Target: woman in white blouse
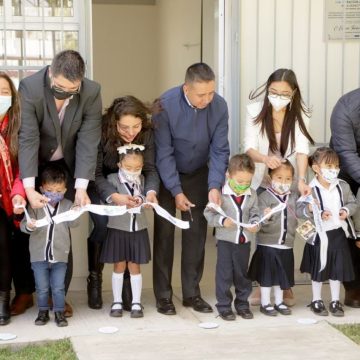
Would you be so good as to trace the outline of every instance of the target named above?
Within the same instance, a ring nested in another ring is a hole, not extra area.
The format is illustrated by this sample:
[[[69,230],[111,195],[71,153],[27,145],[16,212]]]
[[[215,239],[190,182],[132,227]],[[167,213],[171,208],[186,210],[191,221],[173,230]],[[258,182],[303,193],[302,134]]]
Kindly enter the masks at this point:
[[[283,159],[288,159],[293,165],[296,170],[296,176],[298,184],[298,189],[302,195],[310,193],[310,189],[306,183],[306,174],[308,163],[309,143],[315,144],[307,129],[310,112],[303,102],[295,73],[289,69],[279,69],[272,73],[266,83],[249,95],[250,100],[260,99],[247,106],[247,113],[245,133],[245,152],[256,162],[256,170],[252,184],[255,189],[267,187],[268,182],[267,168],[273,169],[278,167]]]
[[[308,165],[309,143],[315,144],[307,129],[310,112],[303,102],[295,73],[289,69],[278,69],[270,75],[266,83],[250,94],[250,100],[260,99],[248,105],[247,112],[245,134],[245,151],[255,162],[256,168],[251,187],[256,188],[259,193],[269,185],[268,169],[274,169],[280,166],[283,159],[289,159],[296,171],[295,177],[299,192],[303,195],[311,193],[311,189],[306,183],[306,174]],[[291,289],[284,292],[284,302],[288,307],[296,304]],[[249,300],[252,305],[258,305],[260,301],[260,291],[253,291]]]

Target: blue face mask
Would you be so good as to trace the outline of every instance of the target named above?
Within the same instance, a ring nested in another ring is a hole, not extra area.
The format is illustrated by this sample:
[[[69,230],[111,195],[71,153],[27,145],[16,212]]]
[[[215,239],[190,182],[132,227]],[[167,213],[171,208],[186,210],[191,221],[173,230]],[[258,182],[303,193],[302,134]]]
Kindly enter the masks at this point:
[[[64,194],[62,193],[46,191],[45,192],[44,190],[43,195],[49,199],[50,199],[49,201],[50,205],[54,207],[59,202],[64,198]]]

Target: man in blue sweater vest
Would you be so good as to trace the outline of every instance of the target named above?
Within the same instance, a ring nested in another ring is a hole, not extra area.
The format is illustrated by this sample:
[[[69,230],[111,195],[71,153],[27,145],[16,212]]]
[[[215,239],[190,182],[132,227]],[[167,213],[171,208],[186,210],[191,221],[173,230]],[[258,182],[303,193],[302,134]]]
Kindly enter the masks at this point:
[[[212,312],[211,306],[202,299],[199,284],[203,273],[207,224],[203,211],[208,201],[220,204],[220,190],[223,184],[229,156],[228,131],[228,111],[226,101],[215,92],[215,75],[211,68],[203,63],[195,63],[187,69],[184,84],[166,91],[157,102],[157,109],[153,115],[156,151],[156,165],[162,181],[158,197],[160,205],[173,215],[179,209],[184,220],[191,220],[190,229],[182,231],[181,275],[183,304],[201,312]],[[158,312],[168,315],[177,314],[172,300],[172,288],[171,284],[174,250],[174,225],[155,214],[154,236],[153,273],[154,289]]]

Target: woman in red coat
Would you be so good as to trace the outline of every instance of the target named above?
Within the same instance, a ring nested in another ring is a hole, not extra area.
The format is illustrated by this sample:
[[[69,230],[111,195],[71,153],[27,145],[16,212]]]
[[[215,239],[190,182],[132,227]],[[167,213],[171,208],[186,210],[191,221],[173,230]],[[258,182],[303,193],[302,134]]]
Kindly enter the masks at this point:
[[[11,268],[11,242],[16,231],[19,232],[16,228],[17,225],[14,218],[14,214],[19,214],[24,211],[15,207],[15,205],[26,205],[25,194],[20,178],[17,161],[18,139],[18,132],[20,123],[19,102],[18,95],[13,83],[7,74],[0,72],[0,325],[7,325],[10,321],[10,312],[9,301],[12,275]]]

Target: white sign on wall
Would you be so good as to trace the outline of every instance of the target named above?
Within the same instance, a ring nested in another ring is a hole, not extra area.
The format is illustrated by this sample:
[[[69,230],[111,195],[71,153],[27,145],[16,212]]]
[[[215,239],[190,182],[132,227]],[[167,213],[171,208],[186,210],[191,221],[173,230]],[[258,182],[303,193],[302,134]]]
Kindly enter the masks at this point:
[[[325,0],[325,40],[360,40],[360,0]]]

